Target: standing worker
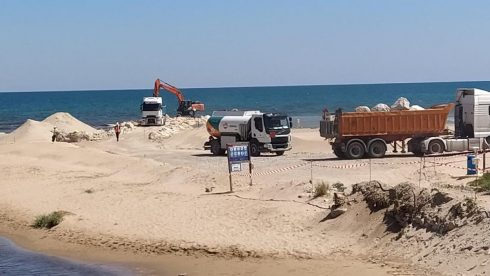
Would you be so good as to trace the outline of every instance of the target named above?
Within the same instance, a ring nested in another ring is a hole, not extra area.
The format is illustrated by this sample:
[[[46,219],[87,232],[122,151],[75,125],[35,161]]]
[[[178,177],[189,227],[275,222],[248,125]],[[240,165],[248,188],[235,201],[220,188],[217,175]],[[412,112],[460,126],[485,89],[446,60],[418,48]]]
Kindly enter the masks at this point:
[[[56,142],[55,141],[57,137],[58,133],[56,126],[55,125],[52,131],[53,135],[52,136],[52,142]]]
[[[119,123],[117,122],[114,128],[117,141],[117,142],[119,141],[119,137],[121,129]]]

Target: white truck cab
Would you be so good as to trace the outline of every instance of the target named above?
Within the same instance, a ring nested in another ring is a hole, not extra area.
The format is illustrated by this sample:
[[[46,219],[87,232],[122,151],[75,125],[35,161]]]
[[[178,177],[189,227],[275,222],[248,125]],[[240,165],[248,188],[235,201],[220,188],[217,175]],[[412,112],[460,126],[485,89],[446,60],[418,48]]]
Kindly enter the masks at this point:
[[[144,97],[140,109],[141,109],[142,125],[147,126],[160,126],[165,124],[166,119],[165,114],[163,111],[162,98],[160,97]]]
[[[490,136],[490,93],[480,89],[470,88],[462,88],[457,90],[456,103],[454,117],[455,115],[455,136],[459,138],[485,138]]]

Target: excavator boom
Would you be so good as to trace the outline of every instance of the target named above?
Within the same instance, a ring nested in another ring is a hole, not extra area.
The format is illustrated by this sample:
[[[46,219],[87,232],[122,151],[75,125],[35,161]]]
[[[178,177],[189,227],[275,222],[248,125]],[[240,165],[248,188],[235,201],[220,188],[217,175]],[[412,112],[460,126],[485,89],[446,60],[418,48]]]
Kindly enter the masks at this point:
[[[162,88],[173,94],[177,97],[179,105],[177,112],[178,115],[187,116],[195,116],[195,111],[204,111],[204,104],[200,102],[189,101],[184,99],[183,93],[177,88],[167,83],[157,79],[154,86],[153,97],[160,97],[159,92],[161,88]]]
[[[161,97],[159,96],[159,92],[160,88],[162,88],[175,95],[176,95],[177,98],[179,102],[179,105],[183,100],[184,102],[184,97],[182,92],[177,88],[167,83],[162,81],[159,79],[158,78],[155,82],[153,94],[153,97]]]

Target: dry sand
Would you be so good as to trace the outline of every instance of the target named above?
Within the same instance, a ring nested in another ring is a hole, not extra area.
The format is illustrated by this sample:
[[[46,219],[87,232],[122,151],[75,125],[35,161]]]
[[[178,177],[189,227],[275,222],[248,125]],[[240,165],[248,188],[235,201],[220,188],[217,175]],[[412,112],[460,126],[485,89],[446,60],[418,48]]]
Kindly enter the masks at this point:
[[[158,256],[192,255],[194,262],[181,259],[183,265],[193,263],[192,275],[243,275],[247,274],[278,275],[286,274],[375,275],[412,273],[422,275],[466,273],[476,274],[486,270],[485,255],[464,251],[464,257],[478,263],[478,267],[470,270],[464,260],[458,262],[456,249],[451,253],[437,252],[421,258],[421,253],[430,249],[409,245],[425,242],[422,238],[404,242],[391,240],[398,234],[382,231],[387,228],[379,214],[372,214],[364,207],[350,206],[347,214],[334,220],[324,220],[332,203],[331,195],[313,199],[312,192],[314,184],[342,182],[348,189],[355,183],[377,179],[390,187],[405,181],[424,187],[447,190],[456,200],[474,196],[470,190],[460,189],[469,180],[456,178],[465,174],[465,156],[459,155],[425,159],[425,165],[420,159],[407,154],[391,154],[384,159],[349,161],[335,159],[327,141],[323,140],[316,129],[295,129],[293,133],[293,150],[283,156],[267,155],[253,159],[255,170],[252,187],[246,175],[234,175],[234,194],[225,193],[229,190],[226,157],[214,157],[201,149],[208,136],[202,123],[189,119],[172,119],[166,127],[130,127],[122,134],[119,144],[110,134],[100,141],[86,141],[79,143],[50,143],[51,130],[54,125],[72,131],[96,132],[67,113],[53,115],[41,122],[30,120],[10,134],[0,136],[0,218],[7,234],[11,228],[30,236],[41,236],[74,246],[139,256],[141,261],[151,259],[154,265],[162,261]],[[69,212],[61,224],[49,231],[31,230],[28,226],[36,216],[58,210]],[[487,196],[481,195],[478,200],[482,206],[489,208]],[[436,239],[436,233],[428,233],[426,239]],[[49,246],[39,246],[38,250],[49,251]],[[451,262],[440,259],[446,254]],[[64,252],[71,256],[80,254]],[[269,266],[278,268],[263,270]]]

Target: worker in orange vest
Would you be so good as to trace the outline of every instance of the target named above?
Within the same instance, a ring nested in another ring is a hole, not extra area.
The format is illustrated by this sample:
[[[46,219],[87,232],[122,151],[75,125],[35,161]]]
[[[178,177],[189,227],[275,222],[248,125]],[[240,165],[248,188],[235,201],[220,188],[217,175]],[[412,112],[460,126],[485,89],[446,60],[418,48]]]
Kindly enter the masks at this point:
[[[115,134],[116,136],[117,142],[119,141],[119,137],[121,130],[119,123],[118,124],[118,121],[114,127]]]

